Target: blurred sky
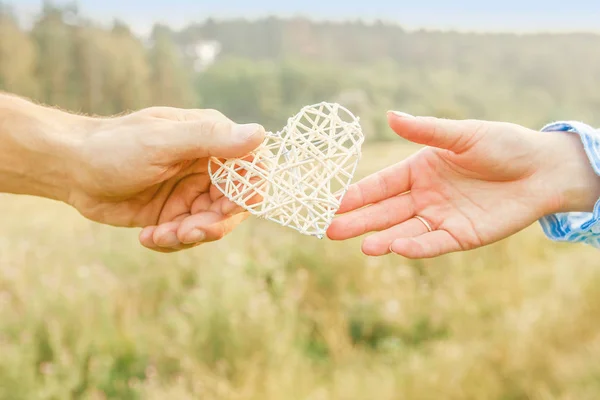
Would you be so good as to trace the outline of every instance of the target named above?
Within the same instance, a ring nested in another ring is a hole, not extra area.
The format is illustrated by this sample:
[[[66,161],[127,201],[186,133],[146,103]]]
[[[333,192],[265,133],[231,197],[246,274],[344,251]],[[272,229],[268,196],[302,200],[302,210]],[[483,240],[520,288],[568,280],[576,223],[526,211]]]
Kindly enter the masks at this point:
[[[208,17],[243,17],[254,18],[269,15],[291,16],[300,15],[321,19],[381,19],[398,22],[409,29],[422,28],[491,31],[600,31],[600,0],[397,0],[302,0],[158,0],[78,0],[79,8],[86,16],[106,23],[117,17],[128,23],[139,33],[146,33],[154,21],[164,22],[176,28],[195,20],[202,20]],[[25,23],[33,17],[44,0],[3,0],[15,7]],[[54,0],[55,4],[65,3],[65,0]]]

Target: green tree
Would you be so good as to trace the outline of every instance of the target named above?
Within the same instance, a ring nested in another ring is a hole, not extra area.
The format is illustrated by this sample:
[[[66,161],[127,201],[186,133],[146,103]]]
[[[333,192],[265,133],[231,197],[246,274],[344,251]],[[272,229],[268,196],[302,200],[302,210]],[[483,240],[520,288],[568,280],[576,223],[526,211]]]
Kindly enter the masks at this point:
[[[156,25],[153,30],[152,37],[152,46],[150,52],[152,99],[155,105],[159,105],[179,107],[187,107],[196,105],[197,101],[191,84],[191,80],[189,68],[186,64],[183,53],[177,46],[173,40],[171,31],[167,27],[160,25]]]
[[[72,38],[73,46],[72,63],[71,67],[73,72],[71,76],[75,91],[74,95],[79,105],[81,111],[88,113],[103,114],[116,111],[112,105],[112,99],[110,94],[106,87],[108,78],[107,73],[107,65],[111,60],[106,58],[110,54],[104,50],[108,47],[106,43],[108,35],[103,30],[95,28],[91,26],[78,26],[73,29]]]
[[[108,62],[107,86],[112,105],[115,111],[134,110],[149,106],[152,102],[150,86],[151,69],[145,48],[140,40],[134,36],[126,25],[120,22],[116,22],[109,36],[109,50],[106,55]],[[191,95],[182,90],[182,102],[192,102],[185,97]],[[190,80],[185,75],[184,79]],[[185,84],[180,81],[180,85]]]
[[[34,97],[37,95],[36,68],[36,49],[34,44],[28,35],[20,29],[9,9],[0,3],[0,89],[25,96]]]
[[[72,25],[66,23],[66,21],[72,22],[77,16],[77,10],[75,6],[56,7],[49,3],[45,3],[41,14],[32,30],[32,34],[38,49],[38,60],[37,75],[41,93],[41,100],[47,103],[73,109],[80,109],[80,103],[76,97],[76,83],[71,78],[72,68],[73,38]]]
[[[207,70],[198,77],[197,88],[203,99],[202,107],[219,109],[231,118],[241,122],[258,122],[273,130],[279,129],[285,120],[282,111],[279,83],[277,79],[277,70],[274,64],[269,62],[252,63],[242,59],[230,58],[220,62]]]

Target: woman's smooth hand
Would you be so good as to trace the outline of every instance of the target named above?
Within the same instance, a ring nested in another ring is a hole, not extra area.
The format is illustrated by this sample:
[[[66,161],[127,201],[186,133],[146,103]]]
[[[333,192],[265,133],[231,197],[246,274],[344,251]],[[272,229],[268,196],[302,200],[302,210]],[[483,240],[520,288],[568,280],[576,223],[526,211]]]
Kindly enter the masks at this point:
[[[412,116],[390,112],[388,118],[391,128],[400,136],[410,141],[427,146],[411,157],[372,175],[351,186],[344,198],[337,214],[343,214],[334,220],[327,233],[330,239],[342,240],[373,232],[377,232],[364,239],[362,249],[366,255],[379,256],[392,252],[411,258],[429,258],[456,251],[472,249],[495,242],[523,229],[547,214],[571,211],[591,211],[600,194],[600,180],[591,168],[578,135],[564,132],[538,132],[514,124],[471,120],[461,121]],[[430,233],[426,223],[432,228]]]
[[[160,107],[154,107],[121,117],[106,119],[88,119],[80,128],[85,126],[84,134],[72,154],[78,165],[73,173],[68,203],[89,219],[111,225],[143,228],[139,241],[148,248],[163,252],[170,252],[189,248],[201,243],[220,239],[249,215],[224,197],[211,183],[208,173],[209,156],[226,157],[242,157],[263,143],[265,129],[257,124],[237,125],[215,110],[189,110]]]

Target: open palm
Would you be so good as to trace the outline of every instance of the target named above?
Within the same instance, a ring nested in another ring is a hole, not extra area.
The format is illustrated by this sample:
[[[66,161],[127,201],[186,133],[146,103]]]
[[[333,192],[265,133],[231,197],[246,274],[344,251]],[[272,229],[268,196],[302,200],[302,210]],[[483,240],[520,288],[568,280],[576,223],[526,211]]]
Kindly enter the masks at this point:
[[[427,146],[406,160],[365,178],[349,188],[338,213],[343,214],[333,222],[328,231],[328,237],[334,240],[342,240],[377,231],[363,241],[364,254],[376,256],[394,252],[410,258],[432,257],[455,251],[471,249],[494,242],[523,229],[548,213],[559,210],[561,206],[561,194],[557,188],[549,184],[549,176],[559,174],[556,168],[543,168],[551,155],[544,144],[557,138],[513,124],[477,121],[455,121],[389,114],[389,125],[401,136],[411,141]],[[576,147],[577,142],[569,141],[564,145]]]

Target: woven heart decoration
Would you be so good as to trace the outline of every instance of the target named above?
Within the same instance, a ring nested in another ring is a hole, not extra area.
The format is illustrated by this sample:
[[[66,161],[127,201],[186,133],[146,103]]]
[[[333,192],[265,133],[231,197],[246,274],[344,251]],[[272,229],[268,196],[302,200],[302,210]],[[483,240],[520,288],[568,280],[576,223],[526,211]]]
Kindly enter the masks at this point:
[[[340,104],[324,102],[304,107],[298,114],[288,120],[287,125],[278,133],[267,132],[264,142],[252,153],[241,159],[220,159],[212,157],[209,161],[209,172],[212,183],[228,198],[254,215],[294,229],[303,234],[322,238],[331,223],[352,180],[360,158],[364,137],[358,118]]]

